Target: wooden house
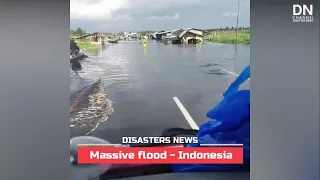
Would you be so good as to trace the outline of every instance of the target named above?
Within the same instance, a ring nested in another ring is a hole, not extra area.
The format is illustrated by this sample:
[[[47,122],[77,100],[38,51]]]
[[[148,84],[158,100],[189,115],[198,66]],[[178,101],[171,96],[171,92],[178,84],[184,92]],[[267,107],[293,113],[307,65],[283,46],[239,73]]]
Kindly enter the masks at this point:
[[[204,37],[207,32],[204,31],[199,29],[189,28],[187,29],[183,29],[177,30],[172,33],[173,34],[177,36],[181,42],[182,43],[187,44],[191,44],[202,43],[204,39]]]

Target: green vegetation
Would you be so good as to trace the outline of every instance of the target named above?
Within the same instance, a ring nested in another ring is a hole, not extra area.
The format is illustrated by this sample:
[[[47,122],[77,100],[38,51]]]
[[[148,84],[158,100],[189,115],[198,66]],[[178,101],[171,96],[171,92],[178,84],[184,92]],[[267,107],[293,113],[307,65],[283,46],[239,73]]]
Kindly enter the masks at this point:
[[[87,34],[85,30],[84,30],[79,27],[75,30],[70,30],[70,37],[77,37],[82,36]]]
[[[80,40],[76,41],[76,42],[80,49],[84,49],[89,52],[96,52],[100,49],[98,45],[95,45],[93,44],[89,41],[81,41]]]
[[[229,30],[231,31],[217,31],[210,33],[207,37],[206,35],[205,39],[212,42],[222,43],[226,43],[237,44],[237,43],[242,44],[250,44],[250,31],[238,31],[238,35],[236,35],[236,31],[232,30],[234,31]]]
[[[79,47],[79,48],[84,50],[84,49],[88,52],[96,52],[100,49],[98,45],[95,45],[91,43],[91,39],[90,37],[86,37],[86,38],[75,40],[75,41]],[[78,27],[76,30],[70,30],[70,39],[74,39],[76,38],[88,34],[84,30]]]
[[[151,31],[141,31],[136,33],[140,36],[145,36],[152,33]]]

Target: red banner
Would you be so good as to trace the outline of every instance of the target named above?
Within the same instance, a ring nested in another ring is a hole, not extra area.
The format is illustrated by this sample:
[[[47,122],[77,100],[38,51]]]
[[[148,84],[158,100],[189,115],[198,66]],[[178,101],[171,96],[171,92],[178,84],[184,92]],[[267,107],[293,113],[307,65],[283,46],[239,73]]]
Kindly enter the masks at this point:
[[[226,148],[218,147],[183,148],[153,147],[119,147],[121,148],[113,147],[79,147],[78,152],[78,163],[81,164],[243,164],[243,147],[230,147]]]

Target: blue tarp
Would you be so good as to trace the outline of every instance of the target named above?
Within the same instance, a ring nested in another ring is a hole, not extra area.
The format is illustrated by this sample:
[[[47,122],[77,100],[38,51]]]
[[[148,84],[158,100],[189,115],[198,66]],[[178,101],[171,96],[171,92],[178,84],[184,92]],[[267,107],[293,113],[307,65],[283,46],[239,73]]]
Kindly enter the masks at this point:
[[[173,170],[176,172],[201,172],[224,171],[249,171],[250,167],[250,90],[239,90],[240,85],[250,78],[250,66],[248,66],[228,88],[223,95],[224,99],[215,107],[207,113],[207,117],[211,119],[201,126],[197,135],[198,139],[198,143],[187,144],[189,145],[186,147],[197,147],[201,148],[199,144],[243,144],[244,152],[243,151],[244,164],[229,165],[209,164],[177,164],[173,165]]]

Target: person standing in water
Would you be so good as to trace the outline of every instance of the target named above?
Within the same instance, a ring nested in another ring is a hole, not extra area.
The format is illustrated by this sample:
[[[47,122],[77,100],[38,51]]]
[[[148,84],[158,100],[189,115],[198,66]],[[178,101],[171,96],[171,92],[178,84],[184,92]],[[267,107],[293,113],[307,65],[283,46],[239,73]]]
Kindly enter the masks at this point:
[[[143,48],[147,48],[147,40],[146,39],[142,39]]]
[[[143,43],[143,47],[146,48],[147,48],[147,42],[145,40]]]

